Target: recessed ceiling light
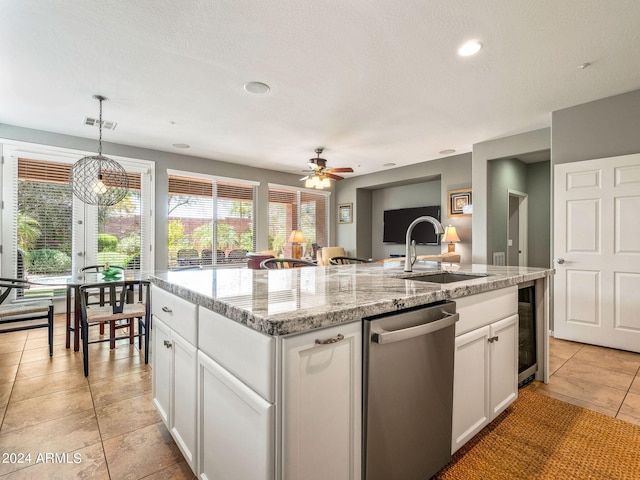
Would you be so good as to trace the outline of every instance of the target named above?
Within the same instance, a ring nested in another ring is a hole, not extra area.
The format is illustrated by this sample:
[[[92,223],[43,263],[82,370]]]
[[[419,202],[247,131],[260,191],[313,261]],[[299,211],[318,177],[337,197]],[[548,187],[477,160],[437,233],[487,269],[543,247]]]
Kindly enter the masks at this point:
[[[456,152],[456,150],[454,149],[447,149],[440,151],[439,154],[446,155],[452,154]]]
[[[578,66],[578,68],[583,70],[589,67],[591,64],[590,62],[586,62]]]
[[[470,40],[462,45],[458,50],[458,54],[461,56],[470,56],[476,54],[482,48],[482,44],[477,40]]]
[[[392,167],[396,165],[396,163],[391,162],[383,164],[384,167]]]
[[[175,143],[171,145],[176,148],[180,148],[185,149],[190,148],[190,145],[183,143]]]
[[[263,95],[267,94],[270,90],[269,85],[261,82],[249,82],[244,85],[245,91],[252,94],[259,95]]]

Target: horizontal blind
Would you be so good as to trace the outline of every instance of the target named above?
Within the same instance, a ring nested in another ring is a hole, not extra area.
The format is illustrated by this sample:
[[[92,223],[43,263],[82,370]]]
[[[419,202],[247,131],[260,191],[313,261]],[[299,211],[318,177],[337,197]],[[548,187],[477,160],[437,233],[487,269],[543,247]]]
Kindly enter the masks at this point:
[[[255,186],[251,184],[169,174],[169,268],[173,268],[194,265],[212,265],[246,262],[246,253],[255,250],[255,223],[254,214]]]

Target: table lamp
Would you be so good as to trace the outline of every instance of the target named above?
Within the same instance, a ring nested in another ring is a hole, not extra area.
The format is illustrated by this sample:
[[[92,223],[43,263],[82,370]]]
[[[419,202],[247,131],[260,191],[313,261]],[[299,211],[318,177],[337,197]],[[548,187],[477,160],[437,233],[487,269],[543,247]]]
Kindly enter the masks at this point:
[[[300,259],[302,255],[302,248],[300,244],[306,242],[302,230],[293,230],[289,238],[289,241],[292,245],[292,258]]]
[[[460,239],[456,231],[456,228],[450,225],[445,228],[445,232],[443,236],[443,241],[449,243],[448,248],[448,252],[455,252],[455,242],[460,242]]]

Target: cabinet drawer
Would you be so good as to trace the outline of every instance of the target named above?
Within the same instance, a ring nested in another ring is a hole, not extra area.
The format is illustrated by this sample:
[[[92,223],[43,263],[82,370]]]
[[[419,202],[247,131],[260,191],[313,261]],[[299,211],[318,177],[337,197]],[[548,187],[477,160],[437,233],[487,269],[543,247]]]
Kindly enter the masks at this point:
[[[174,331],[195,346],[197,345],[197,306],[190,302],[157,287],[152,284],[152,313],[166,324]]]
[[[457,336],[496,321],[518,313],[518,297],[517,286],[504,288],[465,297],[455,299],[456,305],[456,309],[459,314],[459,320],[456,324],[456,336]]]
[[[275,370],[275,338],[258,332],[203,307],[199,307],[199,330],[198,335],[199,341],[198,348],[204,352],[254,390],[269,402],[275,402],[274,374]]]

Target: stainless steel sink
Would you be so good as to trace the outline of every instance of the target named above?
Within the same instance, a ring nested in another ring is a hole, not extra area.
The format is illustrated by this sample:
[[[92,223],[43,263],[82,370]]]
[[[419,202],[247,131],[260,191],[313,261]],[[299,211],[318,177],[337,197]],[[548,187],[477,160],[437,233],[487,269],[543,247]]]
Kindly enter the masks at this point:
[[[443,284],[489,277],[489,274],[472,274],[448,272],[441,272],[437,273],[433,273],[413,276],[408,276],[402,277],[406,280],[411,280]]]

